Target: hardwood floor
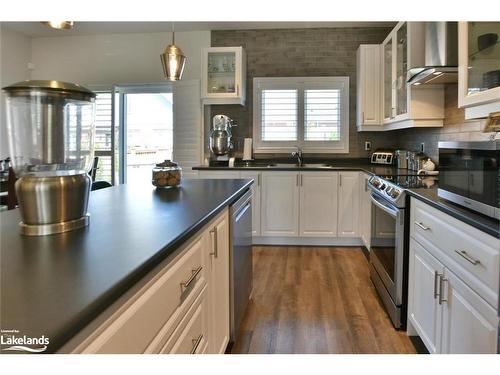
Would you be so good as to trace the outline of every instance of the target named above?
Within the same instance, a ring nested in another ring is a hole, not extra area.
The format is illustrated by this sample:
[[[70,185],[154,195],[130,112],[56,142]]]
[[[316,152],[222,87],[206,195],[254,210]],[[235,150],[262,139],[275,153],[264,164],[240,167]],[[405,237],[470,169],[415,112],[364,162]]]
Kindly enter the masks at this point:
[[[383,307],[369,278],[368,262],[360,248],[296,247],[254,247],[254,277],[253,296],[250,302],[237,339],[232,349],[232,353],[415,353],[415,349],[405,332],[395,330]]]

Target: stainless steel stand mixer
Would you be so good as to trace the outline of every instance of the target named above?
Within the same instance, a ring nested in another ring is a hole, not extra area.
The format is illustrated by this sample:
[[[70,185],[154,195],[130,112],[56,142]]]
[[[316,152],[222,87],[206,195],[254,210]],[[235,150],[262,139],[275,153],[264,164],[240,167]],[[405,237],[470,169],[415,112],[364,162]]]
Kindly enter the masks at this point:
[[[217,162],[229,162],[229,153],[233,148],[232,135],[231,128],[235,126],[234,122],[232,119],[225,115],[218,114],[213,117],[212,122],[212,129],[210,135],[210,148],[212,152],[212,160],[215,160]]]

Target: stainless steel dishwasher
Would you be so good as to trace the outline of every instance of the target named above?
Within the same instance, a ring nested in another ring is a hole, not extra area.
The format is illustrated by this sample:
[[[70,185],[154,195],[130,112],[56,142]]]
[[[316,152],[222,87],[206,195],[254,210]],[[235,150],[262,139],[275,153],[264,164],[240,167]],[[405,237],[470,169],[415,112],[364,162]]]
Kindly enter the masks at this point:
[[[234,342],[237,336],[252,290],[252,208],[251,204],[252,192],[250,189],[237,201],[230,208],[231,221],[230,226],[231,240],[230,249],[230,341]]]

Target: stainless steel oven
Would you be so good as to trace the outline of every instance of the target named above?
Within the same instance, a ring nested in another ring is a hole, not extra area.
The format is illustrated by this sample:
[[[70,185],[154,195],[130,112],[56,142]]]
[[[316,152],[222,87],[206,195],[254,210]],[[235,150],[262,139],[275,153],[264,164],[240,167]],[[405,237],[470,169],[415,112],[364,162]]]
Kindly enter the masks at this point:
[[[439,167],[440,171],[438,195],[443,198],[473,210],[494,218],[500,219],[500,141],[458,142],[439,142]]]
[[[396,328],[405,328],[406,324],[407,247],[405,224],[406,219],[406,199],[404,190],[377,177],[372,177],[369,182],[369,186],[372,191],[371,196],[372,222],[370,256],[370,272],[373,283],[393,323]]]

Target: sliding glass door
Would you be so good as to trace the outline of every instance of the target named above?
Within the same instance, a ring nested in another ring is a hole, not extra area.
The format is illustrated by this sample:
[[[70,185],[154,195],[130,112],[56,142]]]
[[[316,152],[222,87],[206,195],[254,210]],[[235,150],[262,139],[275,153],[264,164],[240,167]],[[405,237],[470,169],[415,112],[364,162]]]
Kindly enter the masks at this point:
[[[117,149],[118,163],[118,179],[120,183],[135,184],[149,184],[151,180],[151,171],[155,164],[167,159],[172,159],[173,145],[173,97],[171,85],[166,84],[160,85],[143,85],[121,86],[115,87],[115,123],[119,141]]]

